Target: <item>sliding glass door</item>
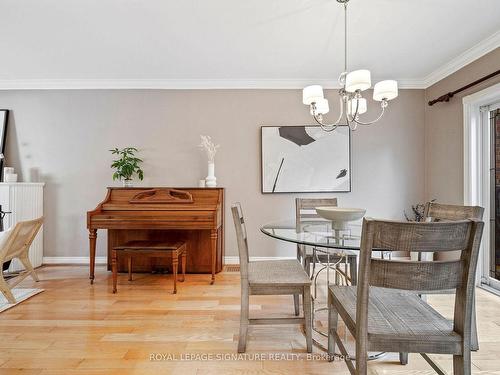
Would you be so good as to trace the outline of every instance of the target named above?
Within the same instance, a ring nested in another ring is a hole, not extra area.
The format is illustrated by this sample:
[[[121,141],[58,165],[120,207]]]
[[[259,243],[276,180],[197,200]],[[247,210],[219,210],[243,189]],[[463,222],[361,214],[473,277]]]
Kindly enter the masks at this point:
[[[482,282],[493,288],[500,290],[500,102],[496,104],[482,107],[482,124],[490,127],[490,195],[490,208],[489,213],[490,229],[489,254],[483,257],[484,264]]]

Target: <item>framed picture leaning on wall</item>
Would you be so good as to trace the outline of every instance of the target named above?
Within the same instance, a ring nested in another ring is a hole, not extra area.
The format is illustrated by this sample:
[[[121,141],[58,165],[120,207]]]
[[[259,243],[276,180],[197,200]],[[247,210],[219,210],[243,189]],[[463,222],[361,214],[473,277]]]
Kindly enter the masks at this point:
[[[320,126],[261,126],[261,177],[262,193],[347,192],[351,191],[350,131],[348,126],[339,126],[335,131],[329,132],[323,131]]]
[[[4,109],[0,109],[0,152],[4,157],[5,153],[5,146],[6,142],[7,126],[8,122],[9,110]],[[4,158],[3,156],[0,160],[0,181],[3,181],[4,175],[3,177]]]

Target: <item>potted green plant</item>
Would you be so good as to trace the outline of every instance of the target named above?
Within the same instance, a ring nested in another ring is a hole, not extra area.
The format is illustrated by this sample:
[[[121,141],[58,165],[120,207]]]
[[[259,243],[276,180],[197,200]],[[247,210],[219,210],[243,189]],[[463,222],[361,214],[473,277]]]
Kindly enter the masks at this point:
[[[113,155],[118,155],[119,159],[113,161],[110,167],[115,169],[115,172],[113,174],[113,180],[119,180],[123,181],[123,187],[132,187],[132,179],[135,173],[139,179],[139,180],[143,180],[144,174],[143,170],[139,167],[143,160],[135,156],[138,151],[136,147],[126,147],[126,148],[120,149],[116,148],[109,150]]]

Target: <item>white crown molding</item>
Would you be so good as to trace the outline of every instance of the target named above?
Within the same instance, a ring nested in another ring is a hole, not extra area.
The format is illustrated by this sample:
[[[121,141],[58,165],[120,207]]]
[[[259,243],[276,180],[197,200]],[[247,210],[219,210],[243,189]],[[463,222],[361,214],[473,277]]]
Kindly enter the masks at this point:
[[[65,89],[70,90],[93,89],[114,89],[118,90],[129,89],[187,90],[197,90],[204,89],[208,90],[231,89],[300,89],[311,84],[319,84],[328,89],[336,89],[340,88],[336,79],[36,79],[0,80],[0,90],[58,90]],[[453,59],[448,63],[432,72],[424,78],[408,79],[403,78],[397,79],[400,89],[425,89],[495,49],[500,47],[500,30]]]
[[[426,88],[423,81],[420,79],[395,79],[398,83],[398,88],[401,89],[424,89]]]
[[[198,90],[203,89],[207,90],[228,89],[300,89],[311,84],[320,84],[327,89],[339,89],[340,87],[334,79],[305,79],[301,80],[287,79],[260,79],[244,80],[234,79],[212,80],[200,79],[196,80],[190,79],[185,80],[179,79],[169,79],[165,80],[159,79],[136,80],[120,79],[113,80],[97,79],[45,79],[37,80],[0,80],[0,90],[64,90],[99,89],[139,89],[178,90]],[[398,79],[399,87],[403,89],[423,89],[421,80],[407,79]]]
[[[469,64],[490,52],[500,47],[500,31],[498,31],[489,37],[483,40],[471,48],[467,50],[450,61],[446,64],[432,72],[426,77],[422,81],[426,89]]]
[[[319,84],[323,84],[326,88],[335,88],[328,80],[302,80],[280,79],[219,79],[120,79],[58,79],[48,80],[0,80],[0,90],[42,90],[65,89],[71,90],[84,89],[145,89],[171,90],[230,89],[300,89],[314,82]]]

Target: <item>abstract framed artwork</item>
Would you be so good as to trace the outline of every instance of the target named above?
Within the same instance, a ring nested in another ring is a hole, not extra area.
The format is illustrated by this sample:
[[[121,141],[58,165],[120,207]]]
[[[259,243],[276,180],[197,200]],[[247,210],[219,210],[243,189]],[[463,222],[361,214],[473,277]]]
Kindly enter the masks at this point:
[[[0,158],[0,181],[3,181],[3,177],[4,157],[7,130],[9,111],[5,109],[0,109],[0,153],[2,154],[2,158]]]
[[[326,192],[351,192],[350,129],[346,126],[339,126],[334,132],[324,132],[320,126],[261,126],[261,181],[262,193],[303,193]]]

